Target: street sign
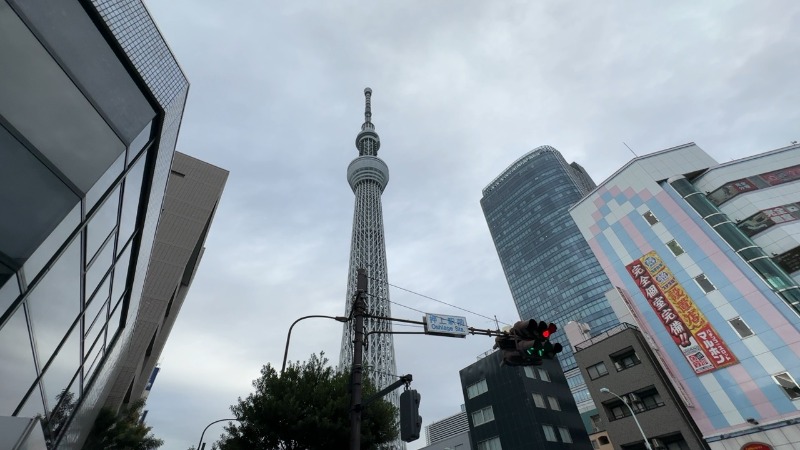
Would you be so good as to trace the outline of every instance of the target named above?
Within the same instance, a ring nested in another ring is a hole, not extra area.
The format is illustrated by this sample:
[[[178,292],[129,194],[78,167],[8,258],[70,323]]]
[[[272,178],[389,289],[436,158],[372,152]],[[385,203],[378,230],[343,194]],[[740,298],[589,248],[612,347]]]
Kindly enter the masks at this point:
[[[465,317],[426,313],[423,319],[426,334],[464,338],[469,333]]]

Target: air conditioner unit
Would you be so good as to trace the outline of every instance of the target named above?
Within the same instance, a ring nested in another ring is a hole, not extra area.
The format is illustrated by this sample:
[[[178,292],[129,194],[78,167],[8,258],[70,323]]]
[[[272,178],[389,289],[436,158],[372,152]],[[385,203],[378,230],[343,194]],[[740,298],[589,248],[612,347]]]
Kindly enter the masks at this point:
[[[641,398],[636,394],[634,393],[630,393],[627,395],[630,402],[633,403],[637,403],[641,402]]]

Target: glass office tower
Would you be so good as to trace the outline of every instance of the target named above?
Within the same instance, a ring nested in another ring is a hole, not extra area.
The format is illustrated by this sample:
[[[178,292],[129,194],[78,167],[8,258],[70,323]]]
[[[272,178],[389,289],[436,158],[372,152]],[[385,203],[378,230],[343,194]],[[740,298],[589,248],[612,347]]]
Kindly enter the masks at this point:
[[[140,0],[47,0],[39,2],[0,0],[0,139],[0,362],[0,421],[13,422],[14,417],[40,417],[49,448],[79,448],[105,399],[117,362],[130,340],[133,319],[138,311],[143,284],[188,88],[188,83]]]
[[[569,164],[557,150],[549,146],[542,146],[533,150],[513,163],[484,189],[481,205],[516,306],[521,318],[543,320],[556,323],[562,328],[571,320],[588,324],[594,333],[619,323],[604,295],[612,286],[571,217],[568,209],[596,186],[582,167],[574,163]],[[576,368],[573,352],[561,329],[552,339],[562,343],[566,349],[558,356],[582,413],[593,407],[584,382]]]

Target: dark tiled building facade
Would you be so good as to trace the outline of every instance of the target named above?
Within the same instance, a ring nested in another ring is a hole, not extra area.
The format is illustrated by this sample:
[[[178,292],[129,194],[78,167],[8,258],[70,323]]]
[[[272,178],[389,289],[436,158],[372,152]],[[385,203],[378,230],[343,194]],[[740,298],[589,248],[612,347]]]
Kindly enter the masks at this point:
[[[704,449],[708,447],[680,397],[641,332],[631,324],[623,323],[583,343],[576,344],[576,358],[587,382],[588,387],[600,410],[601,421],[615,447],[625,450],[645,450],[644,439],[631,415],[632,409],[645,435],[654,449],[681,450]],[[613,394],[600,392],[600,388],[606,388],[628,402],[630,408]]]
[[[590,442],[563,372],[557,360],[545,360],[541,366],[525,367],[500,366],[501,359],[500,352],[494,352],[460,371],[461,382],[470,428],[471,445],[474,450],[571,449],[591,449]]]

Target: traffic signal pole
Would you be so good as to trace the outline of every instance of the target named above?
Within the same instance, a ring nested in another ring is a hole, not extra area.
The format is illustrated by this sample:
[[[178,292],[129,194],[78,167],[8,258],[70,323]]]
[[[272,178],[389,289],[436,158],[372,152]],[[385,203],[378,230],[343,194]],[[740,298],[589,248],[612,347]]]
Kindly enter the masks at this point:
[[[402,376],[396,381],[385,388],[369,397],[363,401],[363,407],[374,401],[384,396],[398,388],[405,385],[407,388],[413,379],[411,373],[406,375]]]
[[[412,379],[408,374],[363,402],[362,398],[363,382],[363,350],[365,343],[364,318],[402,322],[426,326],[425,322],[369,315],[365,297],[368,290],[366,269],[357,268],[356,292],[350,314],[354,320],[353,359],[351,369],[351,398],[350,419],[351,423],[350,450],[360,450],[360,443],[362,410],[365,404],[375,400],[404,384],[407,388]],[[500,347],[504,354],[504,361],[514,366],[540,365],[543,358],[551,359],[563,349],[559,343],[551,344],[549,338],[557,329],[556,325],[542,321],[538,323],[531,319],[517,322],[509,331],[505,331],[467,327],[470,334],[492,336],[496,337],[495,348]],[[406,419],[401,421],[401,439],[408,442],[418,439],[422,419],[418,414],[420,395],[415,391],[406,390],[401,397],[401,419],[407,415]],[[433,334],[426,329],[425,333],[409,332],[375,331],[371,333],[410,334]],[[403,402],[404,395],[407,401]]]
[[[360,450],[362,395],[363,357],[364,331],[364,317],[367,311],[365,298],[367,289],[367,282],[366,269],[357,269],[357,290],[352,309],[354,320],[354,337],[353,358],[351,372],[351,429],[350,450]]]

